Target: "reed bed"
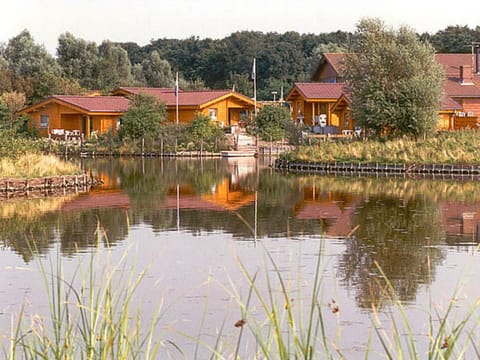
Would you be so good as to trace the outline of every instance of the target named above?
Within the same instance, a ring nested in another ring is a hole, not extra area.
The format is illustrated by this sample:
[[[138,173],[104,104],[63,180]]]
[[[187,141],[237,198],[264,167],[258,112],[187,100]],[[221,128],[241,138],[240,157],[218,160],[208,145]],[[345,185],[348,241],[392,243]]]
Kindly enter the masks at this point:
[[[49,314],[45,317],[34,315],[30,317],[22,310],[12,325],[9,345],[3,348],[4,359],[56,359],[60,360],[83,359],[157,359],[161,348],[168,346],[173,349],[175,359],[190,359],[179,346],[164,340],[156,331],[164,313],[161,301],[157,311],[146,319],[140,308],[132,309],[135,293],[148,271],[148,267],[138,272],[135,267],[125,267],[125,259],[129,256],[127,251],[119,261],[104,268],[99,268],[94,254],[87,265],[80,264],[75,275],[79,279],[64,279],[61,260],[51,262],[49,267],[39,264],[49,303]],[[323,274],[327,265],[323,257],[325,244],[323,239],[319,244],[316,266],[312,279],[297,279],[298,285],[286,279],[280,267],[266,249],[264,271],[266,289],[259,285],[259,272],[250,273],[239,258],[238,263],[248,284],[247,295],[241,293],[238,282],[231,280],[230,287],[224,286],[227,293],[236,300],[240,310],[240,318],[235,325],[239,330],[237,338],[228,344],[224,339],[224,323],[220,328],[213,345],[202,342],[201,336],[204,317],[200,322],[200,332],[196,335],[184,335],[197,343],[192,359],[198,359],[198,346],[205,347],[209,359],[281,359],[347,359],[342,352],[341,331],[331,332],[326,321],[327,312],[337,318],[336,327],[341,328],[342,312],[335,301],[331,299],[326,308]],[[442,312],[437,308],[424,309],[429,312],[428,349],[420,348],[406,312],[394,288],[378,266],[384,294],[393,307],[388,327],[380,320],[381,315],[372,303],[371,328],[366,330],[367,338],[361,357],[365,359],[454,359],[480,357],[478,342],[480,299],[476,300],[462,316],[458,317],[455,311],[457,304],[452,300]],[[310,282],[310,293],[304,294],[299,282]],[[458,299],[460,288],[451,296]],[[208,312],[208,296],[204,314]],[[254,346],[246,341],[253,338]]]
[[[480,164],[480,132],[472,130],[439,133],[424,140],[415,140],[406,138],[384,141],[375,140],[355,141],[330,141],[320,142],[316,145],[302,146],[284,156],[287,160],[294,161],[335,162],[384,163],[415,164]]]
[[[0,158],[0,178],[33,178],[53,176],[82,174],[81,173],[80,169],[74,164],[64,161],[53,155],[43,155],[36,153],[29,153],[18,156],[18,158]]]
[[[156,359],[159,349],[165,345],[157,331],[163,312],[163,301],[159,301],[156,310],[146,316],[141,316],[141,309],[133,306],[137,290],[148,271],[148,267],[138,270],[135,264],[127,266],[126,260],[131,254],[127,250],[120,259],[114,263],[110,259],[105,265],[105,257],[94,253],[86,263],[79,262],[78,267],[72,278],[65,278],[61,259],[58,253],[56,259],[46,264],[39,259],[39,270],[44,283],[49,310],[46,314],[28,314],[24,308],[12,318],[9,346],[3,345],[3,358],[11,360],[18,359],[47,359],[64,360],[85,359],[89,360],[126,359]],[[98,228],[99,245],[104,236]]]

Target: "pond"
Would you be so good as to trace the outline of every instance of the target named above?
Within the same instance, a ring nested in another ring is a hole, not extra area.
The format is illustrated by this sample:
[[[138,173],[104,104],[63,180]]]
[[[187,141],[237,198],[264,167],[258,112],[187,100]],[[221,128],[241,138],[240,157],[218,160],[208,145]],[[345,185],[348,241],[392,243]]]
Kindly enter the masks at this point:
[[[382,334],[395,345],[396,334],[403,338],[405,350],[413,341],[421,359],[427,356],[432,339],[442,325],[441,319],[450,311],[444,343],[454,331],[453,323],[474,314],[458,341],[468,354],[473,351],[470,344],[478,341],[479,332],[468,333],[472,326],[478,330],[479,321],[477,311],[480,292],[476,276],[479,272],[480,181],[475,178],[451,179],[420,179],[374,176],[295,175],[279,173],[268,166],[272,159],[75,159],[86,170],[103,181],[103,185],[86,193],[4,201],[0,203],[1,275],[0,282],[0,329],[3,348],[7,348],[11,327],[23,309],[25,316],[49,316],[49,297],[41,269],[49,273],[61,262],[63,279],[80,287],[79,273],[92,262],[99,272],[116,265],[118,286],[130,286],[124,274],[145,274],[135,293],[132,308],[139,310],[147,328],[152,314],[159,309],[161,318],[155,330],[155,341],[162,343],[158,358],[209,358],[214,347],[227,359],[233,356],[241,330],[244,334],[238,351],[241,359],[252,358],[261,345],[254,332],[268,333],[273,313],[277,312],[282,324],[281,334],[290,340],[292,328],[306,334],[312,307],[322,314],[314,350],[321,359],[325,352],[324,339],[333,358],[377,358],[384,358],[386,353],[378,336]],[[287,319],[289,312],[295,316],[295,325]],[[245,326],[234,326],[238,320],[245,320]]]

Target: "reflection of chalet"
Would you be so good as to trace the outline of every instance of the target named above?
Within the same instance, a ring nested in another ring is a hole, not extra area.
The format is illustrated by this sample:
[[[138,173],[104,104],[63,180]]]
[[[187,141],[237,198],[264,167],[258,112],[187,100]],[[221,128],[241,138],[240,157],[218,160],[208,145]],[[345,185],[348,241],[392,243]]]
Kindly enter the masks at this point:
[[[454,202],[446,202],[441,205],[442,225],[445,232],[449,235],[466,235],[471,236],[473,240],[477,241],[480,240],[480,236],[479,232],[480,228],[480,204],[465,204]]]
[[[356,225],[352,223],[355,207],[358,199],[352,195],[332,193],[319,192],[312,188],[306,187],[303,191],[303,199],[301,203],[297,205],[294,211],[296,219],[303,220],[317,220],[321,222],[324,227],[325,234],[331,236],[347,236]]]
[[[179,209],[217,211],[235,211],[243,207],[254,203],[255,199],[254,193],[245,191],[231,183],[230,178],[226,178],[221,182],[216,184],[210,193],[196,195],[190,186],[183,185],[178,187],[173,187],[169,189],[167,196],[164,202],[159,204],[159,208],[173,209],[177,208]]]
[[[71,211],[88,210],[93,209],[108,208],[112,208],[129,209],[131,204],[130,203],[130,199],[128,195],[119,190],[115,191],[92,191],[88,193],[80,195],[73,200],[64,204],[62,211],[66,212]]]

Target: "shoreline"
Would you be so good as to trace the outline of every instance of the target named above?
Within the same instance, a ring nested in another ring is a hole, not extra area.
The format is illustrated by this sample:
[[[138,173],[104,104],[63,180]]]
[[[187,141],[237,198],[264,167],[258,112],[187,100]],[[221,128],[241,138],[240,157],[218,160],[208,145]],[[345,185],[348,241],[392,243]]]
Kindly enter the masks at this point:
[[[273,166],[275,169],[295,173],[322,173],[326,174],[331,173],[347,175],[357,175],[380,174],[411,176],[417,175],[440,176],[480,176],[480,164],[476,165],[448,164],[406,164],[384,163],[337,162],[321,162],[299,161],[290,161],[283,159],[276,159]]]
[[[34,195],[50,196],[60,192],[87,192],[91,187],[102,184],[102,180],[92,178],[85,173],[80,175],[64,175],[43,177],[24,179],[26,178],[0,178],[0,199],[9,199],[23,197],[28,197]]]

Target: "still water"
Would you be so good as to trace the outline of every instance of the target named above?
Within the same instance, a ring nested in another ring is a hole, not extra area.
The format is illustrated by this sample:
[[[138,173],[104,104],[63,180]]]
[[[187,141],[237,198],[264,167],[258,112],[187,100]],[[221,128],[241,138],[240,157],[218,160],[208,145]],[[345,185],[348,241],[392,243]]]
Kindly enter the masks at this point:
[[[60,259],[63,266],[62,278],[71,279],[93,256],[100,271],[112,263],[119,263],[131,273],[146,270],[146,275],[136,293],[135,302],[146,320],[159,308],[162,316],[155,336],[164,344],[158,358],[209,358],[210,349],[219,338],[226,344],[225,356],[233,354],[239,330],[233,324],[244,317],[251,326],[263,323],[267,315],[258,298],[252,300],[248,315],[242,314],[240,305],[247,302],[250,287],[246,274],[253,276],[262,296],[283,311],[286,300],[296,313],[299,328],[306,327],[316,272],[322,275],[317,300],[325,325],[325,336],[336,351],[334,358],[363,358],[369,348],[369,358],[384,358],[385,354],[372,328],[374,318],[381,322],[376,328],[391,335],[395,318],[402,325],[400,310],[404,311],[410,328],[421,357],[427,357],[431,314],[442,317],[453,300],[453,318],[461,319],[480,298],[479,273],[480,180],[416,179],[281,174],[268,167],[270,159],[240,159],[89,159],[77,160],[84,169],[105,183],[87,193],[32,199],[3,200],[0,204],[0,267],[0,327],[2,346],[6,347],[11,325],[23,305],[28,316],[48,314],[48,300],[44,283],[39,273],[40,263],[47,267]],[[252,358],[256,341],[246,335],[240,354],[244,358]],[[282,296],[279,273],[290,299]],[[394,295],[389,290],[383,276],[389,279]],[[183,355],[178,352],[172,343],[181,348]]]

